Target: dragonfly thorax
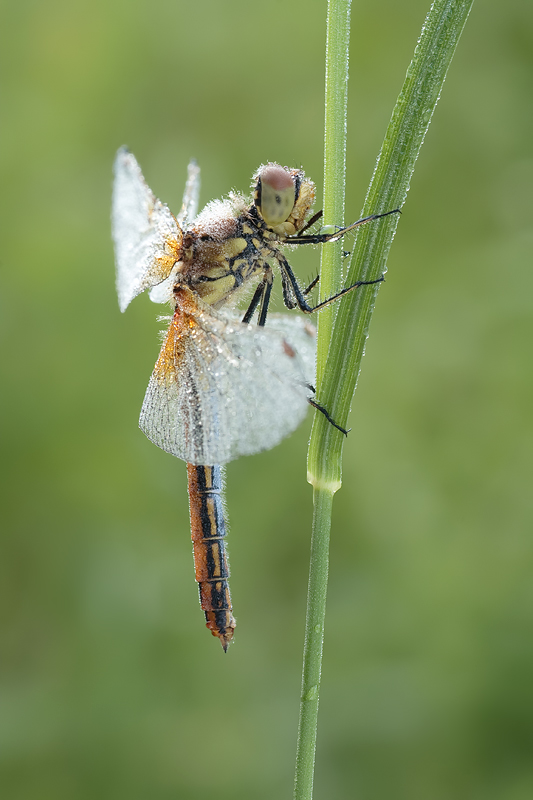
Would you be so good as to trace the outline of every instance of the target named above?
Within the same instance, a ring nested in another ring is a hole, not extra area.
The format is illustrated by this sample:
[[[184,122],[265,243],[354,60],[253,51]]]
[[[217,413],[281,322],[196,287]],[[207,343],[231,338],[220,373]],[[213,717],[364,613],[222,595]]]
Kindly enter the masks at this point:
[[[186,285],[193,289],[205,303],[217,308],[236,300],[236,291],[247,284],[250,278],[264,271],[265,261],[273,256],[272,248],[277,246],[271,238],[272,234],[265,235],[263,227],[258,227],[250,212],[250,206],[243,206],[242,197],[233,195],[228,200],[208,206],[195,220],[193,225],[184,233],[182,246],[175,272],[176,287]]]

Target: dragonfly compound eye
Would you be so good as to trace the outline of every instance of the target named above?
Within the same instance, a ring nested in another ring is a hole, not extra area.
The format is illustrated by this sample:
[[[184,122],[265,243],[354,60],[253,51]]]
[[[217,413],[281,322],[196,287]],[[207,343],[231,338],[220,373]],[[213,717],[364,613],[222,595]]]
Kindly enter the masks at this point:
[[[288,219],[294,207],[296,195],[296,187],[294,178],[287,170],[276,164],[268,164],[258,173],[258,189],[256,202],[258,210],[266,223],[270,226],[279,225]]]

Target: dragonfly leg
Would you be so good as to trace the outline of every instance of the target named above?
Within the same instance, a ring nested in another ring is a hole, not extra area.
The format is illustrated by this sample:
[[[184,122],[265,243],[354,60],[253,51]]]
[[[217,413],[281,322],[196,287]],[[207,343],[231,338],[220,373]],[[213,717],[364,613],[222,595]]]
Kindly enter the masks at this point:
[[[273,280],[273,270],[268,264],[264,269],[263,277],[257,287],[255,291],[249,306],[243,318],[242,322],[246,324],[250,323],[256,308],[260,305],[258,324],[264,327],[268,310],[272,288]]]
[[[349,292],[364,285],[370,285],[379,283],[384,281],[384,276],[374,280],[366,281],[358,281],[350,286],[345,288],[323,301],[314,306],[310,306],[305,299],[305,294],[313,288],[313,284],[304,291],[302,290],[294,273],[288,262],[282,254],[278,254],[277,258],[280,266],[281,273],[285,278],[295,299],[295,303],[302,312],[307,313],[312,313],[321,309],[340,298]]]

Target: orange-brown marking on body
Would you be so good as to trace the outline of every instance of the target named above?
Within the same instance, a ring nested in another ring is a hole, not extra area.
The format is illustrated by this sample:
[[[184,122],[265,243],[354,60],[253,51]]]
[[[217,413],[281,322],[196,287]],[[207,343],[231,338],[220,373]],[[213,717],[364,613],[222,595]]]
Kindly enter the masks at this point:
[[[199,584],[200,604],[205,613],[206,625],[213,635],[218,637],[225,652],[233,636],[236,623],[232,613],[232,606],[228,582],[229,570],[224,538],[226,534],[221,495],[220,467],[198,466],[187,464],[191,531],[196,580]]]
[[[190,334],[188,323],[189,321],[177,309],[172,319],[156,363],[154,369],[154,375],[158,380],[162,382],[174,376],[179,368],[187,342],[187,338]]]
[[[154,370],[155,377],[162,382],[172,377],[179,371],[185,350],[189,343],[191,334],[198,325],[197,318],[202,312],[194,298],[194,294],[189,288],[177,285],[174,289],[176,308],[159,354]]]

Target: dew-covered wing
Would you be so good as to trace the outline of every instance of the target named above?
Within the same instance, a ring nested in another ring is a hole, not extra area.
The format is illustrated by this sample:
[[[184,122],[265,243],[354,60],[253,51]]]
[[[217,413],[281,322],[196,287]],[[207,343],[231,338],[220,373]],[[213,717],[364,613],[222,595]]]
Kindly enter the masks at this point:
[[[314,380],[315,362],[315,331],[308,321],[296,316],[271,316],[265,329],[225,318],[197,300],[191,291],[183,288],[178,299],[178,305],[148,387],[140,417],[140,426],[149,439],[166,451],[192,464],[222,464],[240,456],[272,448],[296,428],[306,415],[309,392],[307,385]]]
[[[135,157],[125,148],[121,148],[117,154],[114,165],[114,183],[112,209],[112,227],[117,269],[117,290],[120,308],[123,312],[134,297],[143,291],[160,283],[167,278],[179,255],[182,239],[182,230],[166,205],[158,200],[147,185]]]
[[[183,197],[181,209],[176,219],[181,229],[185,230],[192,222],[198,213],[198,209],[200,186],[200,168],[195,160],[191,160],[188,165],[187,179]],[[172,292],[175,281],[175,276],[173,270],[169,276],[161,283],[153,287],[150,291],[149,295],[152,302],[157,303],[168,303],[172,298]]]
[[[199,196],[200,188],[200,167],[194,159],[191,159],[188,165],[187,178],[180,212],[177,217],[178,222],[183,229],[191,224],[198,213]]]

